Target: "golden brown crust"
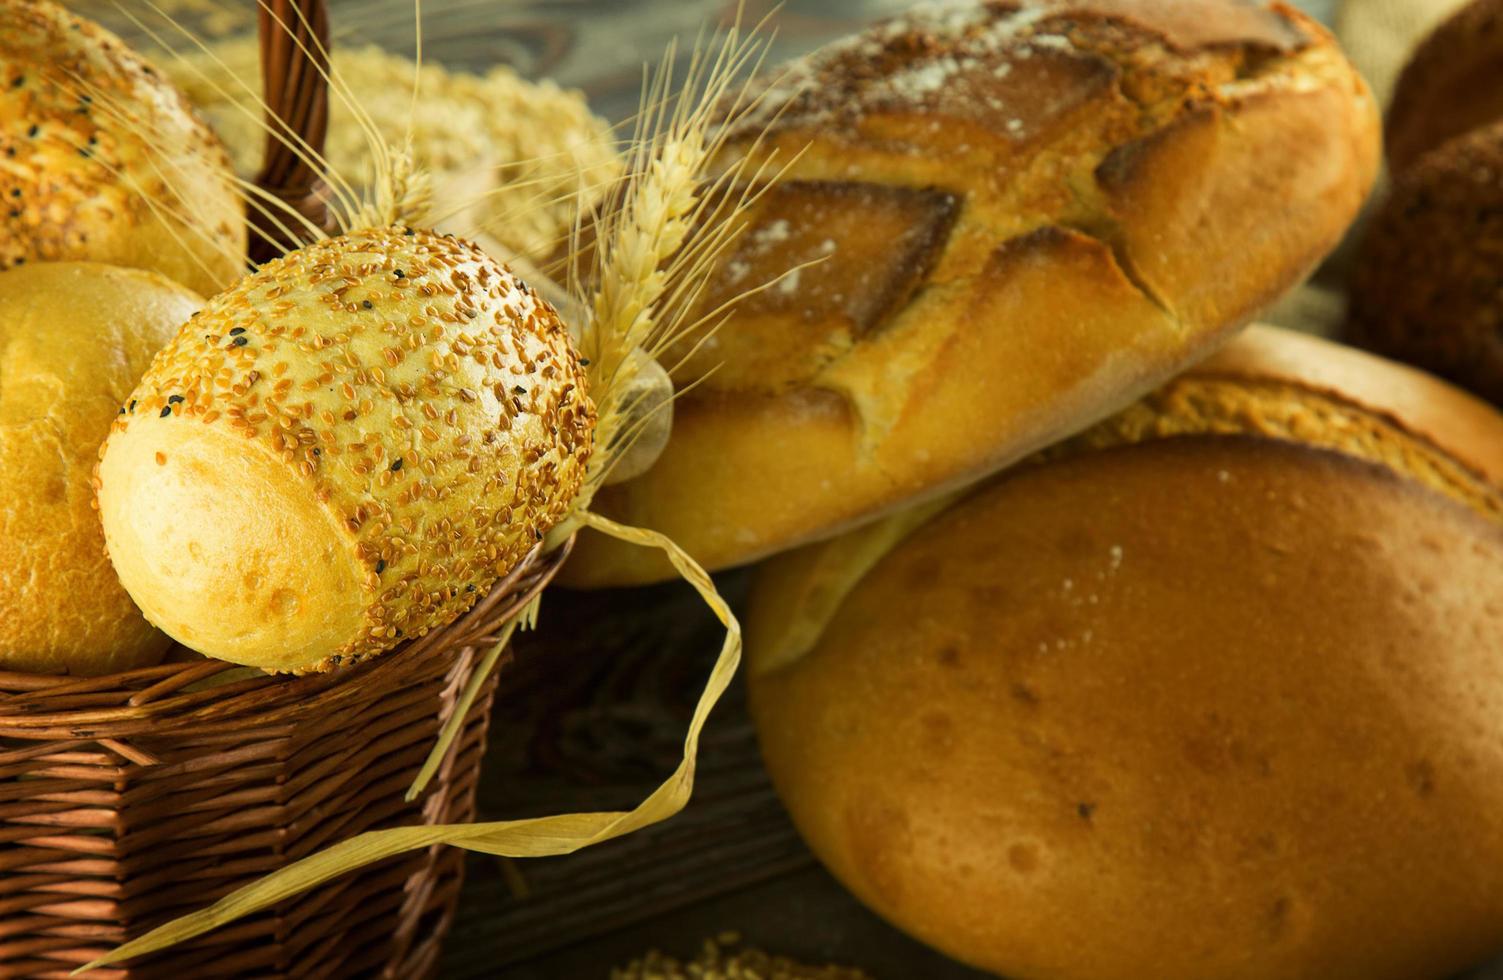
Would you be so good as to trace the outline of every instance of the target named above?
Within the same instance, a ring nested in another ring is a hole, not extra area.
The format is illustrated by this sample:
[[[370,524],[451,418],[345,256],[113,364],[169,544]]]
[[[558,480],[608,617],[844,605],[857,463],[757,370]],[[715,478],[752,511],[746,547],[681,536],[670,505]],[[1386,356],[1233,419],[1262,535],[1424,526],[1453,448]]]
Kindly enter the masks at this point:
[[[838,878],[885,918],[957,958],[1003,975],[1072,978],[1401,978],[1446,976],[1503,943],[1503,899],[1485,868],[1503,849],[1503,818],[1487,796],[1503,777],[1503,671],[1492,654],[1503,631],[1503,532],[1497,523],[1382,468],[1295,444],[1236,436],[1198,436],[1109,449],[1014,471],[907,539],[850,594],[814,651],[777,671],[751,671],[751,701],[769,770],[803,835]],[[1172,929],[1143,929],[1143,909]]]
[[[775,93],[747,126],[773,125],[754,153],[793,162],[781,192],[760,200],[737,247],[712,275],[708,292],[721,298],[800,261],[822,260],[747,301],[677,376],[685,382],[724,362],[677,402],[674,438],[653,470],[596,498],[604,514],[664,530],[711,569],[737,564],[834,532],[992,471],[1113,411],[1202,354],[1305,273],[1337,239],[1372,182],[1377,121],[1368,91],[1320,27],[1282,6],[1112,2],[937,7],[878,27],[812,57],[781,83],[783,93],[807,87],[779,117]],[[585,535],[563,579],[590,586],[648,581],[669,575],[667,564]],[[752,153],[747,132],[734,151]]]
[[[185,645],[221,659],[277,670],[319,669],[368,657],[454,620],[522,559],[563,515],[582,482],[594,420],[583,371],[558,315],[522,282],[472,244],[431,232],[391,228],[366,230],[313,244],[272,262],[217,297],[161,352],[121,413],[100,458],[99,497],[106,538],[120,578],[151,620]]]
[[[5,0],[0,5],[0,233],[0,270],[29,261],[82,259],[155,270],[208,296],[237,279],[245,267],[246,232],[243,209],[224,146],[165,77],[105,29],[47,0]]]
[[[1369,224],[1352,275],[1344,337],[1361,346],[1447,377],[1495,404],[1503,404],[1503,339],[1499,329],[1503,311],[1503,279],[1496,274],[1503,259],[1503,186],[1496,177],[1503,165],[1503,120],[1454,139],[1423,156],[1395,181],[1391,194]]]
[[[1498,0],[1474,0],[1447,18],[1421,42],[1398,78],[1385,121],[1385,148],[1391,170],[1401,175],[1427,152],[1471,130],[1503,118],[1503,22],[1503,3]]]
[[[93,504],[91,473],[98,450],[123,400],[156,353],[203,302],[195,294],[155,273],[89,263],[38,263],[0,273],[0,463],[7,485],[0,526],[0,670],[95,675],[152,664],[162,656],[170,641],[148,625],[120,584],[104,553],[104,537]]]
[[[1034,455],[1022,465],[1037,465],[1103,449],[1187,436],[1238,435],[1299,444],[1382,466],[1495,520],[1503,519],[1503,415],[1484,403],[1425,373],[1339,344],[1276,327],[1253,325],[1210,357],[1095,426]],[[748,659],[754,670],[795,659],[809,649],[846,594],[871,565],[928,517],[953,503],[953,498],[903,510],[857,531],[780,555],[759,578],[748,616],[760,626],[748,634]]]

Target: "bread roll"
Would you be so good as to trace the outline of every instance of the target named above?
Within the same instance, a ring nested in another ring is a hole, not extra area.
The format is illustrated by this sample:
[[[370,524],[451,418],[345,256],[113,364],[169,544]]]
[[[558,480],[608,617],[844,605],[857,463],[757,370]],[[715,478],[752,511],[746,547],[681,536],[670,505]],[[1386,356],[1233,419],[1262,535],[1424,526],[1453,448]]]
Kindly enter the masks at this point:
[[[0,512],[0,670],[95,675],[151,664],[161,657],[170,641],[147,624],[120,584],[105,555],[102,532],[89,479],[100,446],[125,397],[157,352],[202,303],[195,294],[155,273],[89,263],[37,263],[0,273],[0,468],[7,480]]]
[[[47,0],[0,0],[0,271],[28,261],[83,259],[157,271],[208,296],[237,279],[245,265],[246,233],[243,209],[224,147],[164,76],[107,30]]]
[[[677,370],[682,392],[668,450],[645,476],[599,494],[595,506],[612,518],[665,531],[710,569],[743,563],[966,484],[1121,407],[1211,348],[1309,271],[1339,237],[1370,187],[1378,153],[1377,117],[1369,92],[1323,29],[1289,8],[1219,0],[1027,0],[924,7],[811,56],[732,135],[730,153],[795,162],[749,216],[747,229],[712,274],[703,300],[706,310],[799,264],[814,262],[736,306],[732,317]],[[671,574],[655,557],[585,534],[563,580],[585,587],[643,582]]]
[[[747,623],[751,705],[767,767],[810,847],[857,896],[897,926],[967,963],[1020,980],[1442,978],[1503,945],[1503,893],[1492,870],[1503,854],[1503,816],[1491,795],[1503,782],[1503,602],[1502,418],[1473,399],[1416,372],[1312,339],[1257,329],[1219,356],[1078,439],[1002,476],[904,539],[832,604],[816,642],[798,647],[810,610],[770,604],[771,594],[820,596],[819,580],[785,581],[820,567],[807,554],[841,546],[838,541],[773,560],[758,578]]]
[[[1441,23],[1418,46],[1399,77],[1387,115],[1385,130],[1386,154],[1391,170],[1402,175],[1427,152],[1454,138],[1503,117],[1503,3],[1498,0],[1473,0]]]
[[[1424,155],[1395,180],[1389,197],[1371,219],[1360,247],[1349,286],[1349,307],[1341,336],[1353,343],[1438,373],[1495,403],[1503,405],[1503,280],[1497,273],[1503,258],[1503,185],[1497,176],[1503,165],[1503,124],[1503,120],[1459,136]]]
[[[302,672],[360,660],[454,620],[535,547],[572,500],[582,479],[594,418],[579,360],[557,315],[521,281],[470,243],[433,233],[394,228],[365,230],[311,245],[272,262],[214,299],[160,354],[137,388],[102,450],[97,490],[108,550],[122,581],[150,620],[182,643],[209,656],[270,670]]]

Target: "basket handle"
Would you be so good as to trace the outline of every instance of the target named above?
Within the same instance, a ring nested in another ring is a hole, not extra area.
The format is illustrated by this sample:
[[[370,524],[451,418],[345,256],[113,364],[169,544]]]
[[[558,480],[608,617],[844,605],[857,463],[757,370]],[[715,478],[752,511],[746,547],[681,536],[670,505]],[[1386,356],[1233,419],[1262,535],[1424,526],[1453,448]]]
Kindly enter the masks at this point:
[[[259,0],[260,61],[268,126],[263,165],[254,183],[320,228],[333,232],[323,173],[288,144],[309,148],[318,159],[323,155],[328,123],[329,24],[325,0]],[[257,263],[270,260],[303,242],[287,242],[287,233],[256,209],[251,209],[250,258]],[[284,221],[301,238],[304,230],[294,222]]]

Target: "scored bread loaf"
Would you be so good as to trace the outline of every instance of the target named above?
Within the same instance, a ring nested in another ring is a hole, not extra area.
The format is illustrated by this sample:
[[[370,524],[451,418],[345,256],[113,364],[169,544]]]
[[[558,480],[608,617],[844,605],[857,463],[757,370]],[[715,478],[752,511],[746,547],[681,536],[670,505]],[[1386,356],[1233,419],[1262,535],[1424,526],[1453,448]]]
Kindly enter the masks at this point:
[[[1113,418],[979,489],[852,574],[810,553],[847,551],[841,538],[779,557],[760,570],[747,617],[749,698],[767,766],[802,835],[841,881],[892,923],[964,961],[1018,980],[1443,978],[1503,945],[1503,898],[1491,869],[1503,855],[1503,819],[1491,795],[1503,781],[1503,673],[1494,654],[1503,635],[1503,415],[1423,373],[1311,338],[1257,327],[1224,351]]]
[[[669,359],[681,388],[670,444],[650,472],[599,494],[596,507],[615,519],[664,530],[710,569],[735,565],[827,534],[974,480],[1115,410],[1208,350],[1308,272],[1340,236],[1370,187],[1379,151],[1376,111],[1366,87],[1322,28],[1286,6],[1216,0],[1022,0],[922,8],[818,52],[792,69],[734,131],[727,153],[794,162],[747,217],[747,227],[711,274],[702,303],[707,311],[797,265],[798,270],[740,303],[714,335],[690,337]],[[666,578],[667,563],[586,533],[563,580],[587,587]]]

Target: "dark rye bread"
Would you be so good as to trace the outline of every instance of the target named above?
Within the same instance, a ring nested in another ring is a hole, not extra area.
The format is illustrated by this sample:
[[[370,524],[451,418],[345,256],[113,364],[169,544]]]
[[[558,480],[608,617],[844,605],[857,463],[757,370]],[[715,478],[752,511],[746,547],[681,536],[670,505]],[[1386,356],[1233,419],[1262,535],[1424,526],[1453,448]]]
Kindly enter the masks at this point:
[[[1424,155],[1397,178],[1389,196],[1367,227],[1352,274],[1344,338],[1355,344],[1440,374],[1496,404],[1503,404],[1503,228],[1503,124],[1502,120],[1452,139]]]
[[[1385,124],[1386,153],[1391,170],[1402,175],[1425,153],[1469,131],[1503,117],[1503,0],[1474,0],[1441,23],[1418,45],[1397,81]]]
[[[731,566],[826,535],[970,482],[1119,408],[1208,350],[1309,271],[1339,237],[1371,185],[1377,154],[1377,115],[1367,89],[1323,29],[1292,9],[1222,0],[1029,1],[924,7],[817,52],[774,82],[758,112],[734,133],[727,153],[796,161],[750,216],[748,227],[713,273],[703,301],[707,309],[800,263],[813,263],[748,300],[676,372],[679,383],[700,382],[678,401],[669,448],[648,474],[601,492],[596,506],[613,518],[666,531],[711,569]],[[591,586],[651,581],[670,573],[648,555],[586,534],[564,579]]]

